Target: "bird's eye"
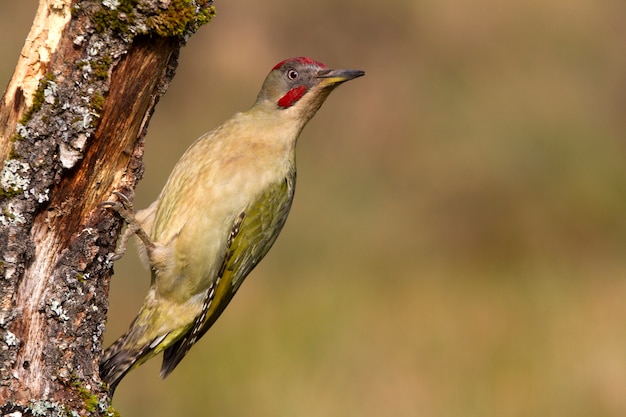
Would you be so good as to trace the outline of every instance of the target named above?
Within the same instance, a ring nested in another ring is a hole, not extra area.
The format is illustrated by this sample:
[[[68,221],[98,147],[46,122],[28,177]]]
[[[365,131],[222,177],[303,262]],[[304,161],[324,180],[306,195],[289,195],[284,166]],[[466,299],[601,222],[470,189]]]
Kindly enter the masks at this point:
[[[287,77],[291,80],[296,80],[299,76],[298,72],[294,69],[290,69],[287,73]]]

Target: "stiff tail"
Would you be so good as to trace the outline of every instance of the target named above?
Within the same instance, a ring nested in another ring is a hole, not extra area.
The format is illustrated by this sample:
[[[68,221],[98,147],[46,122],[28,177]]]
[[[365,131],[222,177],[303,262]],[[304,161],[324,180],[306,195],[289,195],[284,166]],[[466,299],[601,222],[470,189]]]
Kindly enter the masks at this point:
[[[191,345],[185,347],[187,338],[183,338],[174,343],[173,345],[164,350],[162,365],[161,369],[160,374],[162,378],[166,378],[175,368],[180,362],[189,350]]]
[[[117,340],[109,347],[104,352],[99,368],[101,380],[109,385],[110,396],[112,397],[115,390],[120,381],[129,371],[138,366],[156,354],[155,349],[165,337],[165,335],[154,340],[150,343],[141,346],[132,342],[136,341],[135,329],[131,328],[131,330]]]
[[[227,292],[218,304],[215,310],[207,315],[214,299],[213,296],[216,293],[210,289],[204,301],[202,313],[195,318],[192,326],[184,332],[183,336],[178,339],[164,350],[162,365],[160,373],[162,378],[166,378],[176,367],[189,351],[194,344],[209,330],[222,313],[237,289]]]

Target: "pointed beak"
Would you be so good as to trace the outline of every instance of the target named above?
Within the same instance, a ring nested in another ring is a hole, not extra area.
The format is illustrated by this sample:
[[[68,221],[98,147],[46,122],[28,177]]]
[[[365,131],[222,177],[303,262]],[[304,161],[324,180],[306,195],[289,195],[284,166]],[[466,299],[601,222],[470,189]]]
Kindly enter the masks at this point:
[[[365,75],[365,71],[359,70],[348,70],[344,69],[330,70],[324,70],[318,71],[317,76],[321,84],[328,86],[332,85],[336,85]]]

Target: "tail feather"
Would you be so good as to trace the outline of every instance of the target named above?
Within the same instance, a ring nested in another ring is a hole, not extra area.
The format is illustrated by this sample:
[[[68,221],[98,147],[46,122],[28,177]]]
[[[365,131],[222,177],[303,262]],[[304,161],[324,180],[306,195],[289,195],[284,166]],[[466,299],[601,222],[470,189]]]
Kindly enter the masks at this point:
[[[162,378],[166,378],[175,368],[183,358],[189,349],[188,348],[182,356],[179,352],[186,338],[184,338],[177,341],[171,346],[164,350],[163,357],[162,365],[161,369],[160,374]]]
[[[189,332],[184,336],[177,340],[171,345],[164,350],[162,365],[160,373],[161,377],[164,379],[173,371],[189,351],[192,345],[196,342],[199,337],[192,338],[193,332]]]
[[[176,367],[182,360],[192,347],[211,327],[219,317],[226,307],[235,292],[229,292],[223,300],[226,301],[219,304],[214,312],[208,316],[204,313],[211,305],[213,298],[207,297],[203,311],[200,315],[196,316],[192,326],[185,331],[182,336],[164,350],[162,365],[160,373],[162,378],[166,378]]]
[[[130,370],[135,361],[135,355],[123,348],[125,338],[121,337],[112,345],[105,350],[104,354],[99,366],[100,376],[103,382],[107,383],[109,387],[111,398],[120,380],[130,371]]]
[[[99,366],[100,377],[102,381],[108,384],[111,398],[117,386],[121,380],[129,371],[138,366],[156,354],[155,349],[165,336],[157,338],[150,343],[142,346],[138,346],[130,342],[132,338],[130,331],[117,340],[109,347],[105,351]]]

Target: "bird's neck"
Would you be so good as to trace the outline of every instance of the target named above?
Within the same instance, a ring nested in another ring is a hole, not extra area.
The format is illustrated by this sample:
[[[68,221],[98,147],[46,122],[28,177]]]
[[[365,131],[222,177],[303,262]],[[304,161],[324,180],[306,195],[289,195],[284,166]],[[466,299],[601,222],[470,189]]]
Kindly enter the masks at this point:
[[[246,112],[239,113],[237,117],[242,125],[249,126],[252,134],[261,141],[268,142],[267,146],[275,146],[289,152],[293,152],[298,138],[307,121],[298,117],[294,117],[295,114],[272,108],[264,103],[258,103]]]

